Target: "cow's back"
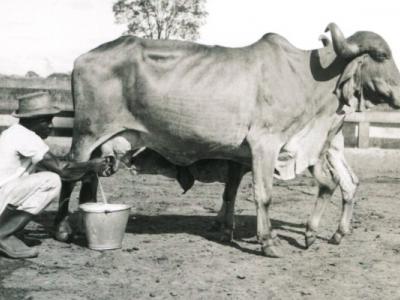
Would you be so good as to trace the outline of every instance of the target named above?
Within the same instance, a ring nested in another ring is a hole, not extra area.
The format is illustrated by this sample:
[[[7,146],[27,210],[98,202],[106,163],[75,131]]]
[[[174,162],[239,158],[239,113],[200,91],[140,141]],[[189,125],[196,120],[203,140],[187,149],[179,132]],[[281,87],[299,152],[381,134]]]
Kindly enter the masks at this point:
[[[234,158],[249,155],[247,146],[244,142],[254,118],[260,115],[257,108],[270,92],[262,70],[267,65],[272,65],[277,58],[276,52],[282,51],[279,37],[274,34],[256,43],[244,48],[230,48],[215,46],[207,46],[188,42],[153,40],[148,40],[127,36],[105,44],[85,54],[76,60],[73,75],[74,96],[76,113],[73,152],[80,152],[79,148],[87,148],[104,136],[111,135],[126,129],[131,129],[140,132],[144,145],[157,151],[174,162],[180,164],[189,164],[199,159],[210,158]],[[268,104],[269,110],[268,114],[274,115],[274,107]],[[269,77],[270,84],[276,84],[276,80]],[[285,41],[285,46],[294,51],[290,46]]]

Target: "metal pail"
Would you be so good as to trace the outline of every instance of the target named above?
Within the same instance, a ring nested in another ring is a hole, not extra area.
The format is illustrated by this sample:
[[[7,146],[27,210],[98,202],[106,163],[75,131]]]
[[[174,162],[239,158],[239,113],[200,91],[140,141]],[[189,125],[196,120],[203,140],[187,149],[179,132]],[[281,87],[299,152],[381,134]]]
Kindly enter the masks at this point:
[[[83,215],[83,220],[85,228],[87,241],[88,241],[88,248],[96,250],[102,250],[117,249],[122,247],[122,243],[128,220],[131,206],[123,204],[90,203],[86,203],[79,206],[80,209]]]

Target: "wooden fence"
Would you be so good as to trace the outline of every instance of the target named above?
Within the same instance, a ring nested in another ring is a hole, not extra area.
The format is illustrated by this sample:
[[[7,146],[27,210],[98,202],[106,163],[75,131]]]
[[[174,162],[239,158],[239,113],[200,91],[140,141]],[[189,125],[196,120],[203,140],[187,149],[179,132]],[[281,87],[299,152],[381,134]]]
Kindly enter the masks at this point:
[[[26,78],[0,77],[0,131],[18,120],[9,115],[17,108],[16,96],[35,91],[46,90],[51,93],[56,103],[63,111],[59,116],[54,119],[54,136],[69,137],[72,135],[73,113],[72,101],[70,93],[70,80],[67,78],[60,79],[54,78]],[[370,147],[393,148],[400,148],[400,112],[364,112],[362,113],[353,113],[346,116],[346,121],[344,129],[345,139],[345,143],[347,147],[354,147],[365,148]]]
[[[0,131],[14,123],[18,122],[18,119],[11,116],[11,113],[16,110],[18,105],[17,96],[36,91],[49,91],[53,98],[56,105],[62,109],[62,111],[54,120],[54,129],[52,135],[59,137],[71,137],[72,135],[73,116],[74,116],[72,101],[70,93],[70,80],[66,79],[49,78],[24,78],[2,77],[0,79]]]
[[[372,112],[353,113],[346,116],[346,122],[344,131],[346,143],[346,145],[361,148],[375,147],[384,148],[400,148],[400,112],[393,111],[389,112],[371,111]]]

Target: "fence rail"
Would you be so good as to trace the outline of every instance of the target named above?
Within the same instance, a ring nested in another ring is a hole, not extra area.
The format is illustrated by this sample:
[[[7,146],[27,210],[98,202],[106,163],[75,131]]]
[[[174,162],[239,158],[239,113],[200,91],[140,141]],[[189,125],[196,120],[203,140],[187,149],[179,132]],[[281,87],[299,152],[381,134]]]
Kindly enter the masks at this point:
[[[57,90],[70,91],[71,84],[70,80],[66,79],[48,78],[28,78],[20,77],[16,78],[10,77],[2,77],[0,80],[0,90],[5,88],[10,89],[21,89],[44,90]]]
[[[70,80],[67,78],[57,79],[59,78],[26,78],[0,77],[0,131],[19,121],[17,118],[12,117],[12,112],[16,110],[18,105],[17,98],[20,95],[36,91],[41,91],[45,90],[50,92],[55,100],[55,105],[59,106],[63,110],[53,121],[54,128],[52,136],[59,137],[72,137],[72,131],[74,112],[72,106],[72,101],[70,93]]]
[[[391,112],[372,111],[370,112],[352,113],[347,115],[345,119],[346,123],[355,125],[356,129],[357,147],[362,148],[367,148],[371,146],[371,129],[375,129],[375,131],[379,131],[378,137],[382,140],[380,144],[378,142],[378,146],[384,143],[383,141],[387,139],[386,144],[390,144],[392,145],[399,144],[400,147],[400,113],[395,111]],[[393,141],[398,139],[399,141]],[[395,146],[396,148],[399,146]]]
[[[58,117],[58,116],[54,118],[53,123],[53,130],[51,136],[64,137],[72,137],[73,118],[67,117]],[[0,131],[2,131],[11,125],[17,123],[18,119],[8,114],[4,114],[0,115]]]
[[[0,131],[18,121],[10,115],[17,107],[17,96],[26,93],[41,90],[48,90],[54,97],[56,104],[62,109],[62,113],[54,119],[54,129],[53,136],[72,137],[73,118],[74,114],[70,92],[70,80],[66,78],[59,79],[55,78],[26,78],[0,77]],[[352,113],[346,116],[344,133],[347,146],[365,148],[372,146],[395,148],[400,148],[400,112],[364,112],[360,113]]]

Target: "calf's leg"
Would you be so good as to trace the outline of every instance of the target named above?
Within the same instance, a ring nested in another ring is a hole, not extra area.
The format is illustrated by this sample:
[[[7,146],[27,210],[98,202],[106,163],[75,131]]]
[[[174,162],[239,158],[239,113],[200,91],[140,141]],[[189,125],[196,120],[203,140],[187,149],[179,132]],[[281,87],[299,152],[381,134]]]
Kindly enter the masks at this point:
[[[233,237],[233,231],[235,226],[234,215],[234,209],[237,192],[243,175],[243,166],[235,162],[228,162],[228,177],[225,186],[223,194],[223,203],[220,212],[218,213],[217,222],[221,224],[222,235],[221,236],[221,241],[228,242],[232,241]]]

